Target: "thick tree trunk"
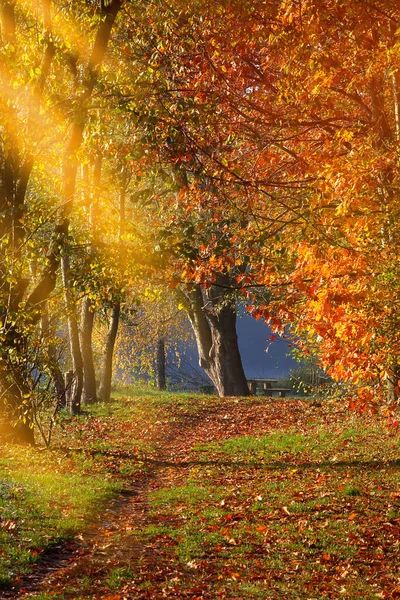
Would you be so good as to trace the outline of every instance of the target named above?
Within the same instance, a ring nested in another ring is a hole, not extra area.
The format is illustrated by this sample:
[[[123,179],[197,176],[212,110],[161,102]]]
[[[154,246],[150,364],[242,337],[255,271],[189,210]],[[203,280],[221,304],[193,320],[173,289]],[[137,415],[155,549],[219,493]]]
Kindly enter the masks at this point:
[[[156,386],[159,391],[162,391],[166,389],[166,366],[165,343],[165,339],[162,337],[157,340],[156,368]]]
[[[106,339],[103,360],[102,373],[98,396],[101,401],[106,402],[110,401],[112,377],[114,348],[118,330],[120,315],[120,302],[116,302],[113,308],[110,324]]]
[[[74,375],[74,384],[71,396],[71,405],[68,407],[72,414],[79,414],[81,409],[81,401],[83,386],[83,364],[79,336],[79,330],[76,312],[76,305],[71,293],[70,285],[69,260],[69,256],[63,256],[62,261],[62,275],[63,281],[68,324],[69,341],[72,364]]]
[[[82,400],[83,404],[91,404],[97,402],[96,377],[93,357],[92,344],[92,335],[95,315],[92,301],[88,298],[84,298],[82,302],[80,336],[81,350],[83,363],[84,383]]]
[[[195,335],[199,356],[199,363],[216,387],[219,396],[246,396],[250,394],[239,351],[236,327],[236,309],[234,303],[229,299],[225,287],[218,287],[218,281],[221,285],[229,283],[229,279],[225,276],[220,276],[216,285],[206,292],[201,291],[200,286],[196,286],[187,297],[189,302],[188,315]]]
[[[219,396],[244,396],[249,395],[249,391],[243,367],[238,345],[238,340],[236,330],[236,309],[233,307],[225,307],[219,312],[218,316],[210,319],[210,324],[213,343],[210,352],[210,364],[209,375],[217,389]]]

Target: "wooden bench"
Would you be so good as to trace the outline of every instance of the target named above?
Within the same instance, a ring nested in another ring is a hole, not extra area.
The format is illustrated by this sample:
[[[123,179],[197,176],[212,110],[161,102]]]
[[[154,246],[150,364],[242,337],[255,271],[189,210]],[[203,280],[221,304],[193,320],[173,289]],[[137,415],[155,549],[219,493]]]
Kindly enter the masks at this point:
[[[268,390],[272,388],[272,384],[274,384],[278,383],[278,380],[270,379],[266,379],[262,378],[264,379],[248,379],[247,381],[249,388],[249,390],[251,393],[256,395],[257,389],[257,384],[261,384],[263,388],[264,391]]]
[[[274,384],[278,383],[278,380],[270,379],[266,379],[248,379],[247,381],[249,388],[250,393],[253,395],[257,395],[257,386],[258,384],[262,385],[263,393],[266,396],[272,396],[275,391],[280,397],[285,397],[287,393],[293,391],[288,388],[281,388],[273,387],[273,383]]]
[[[285,394],[294,391],[289,388],[269,388],[271,389],[264,390],[264,395],[267,396],[271,396],[273,395],[272,392],[276,392],[280,398],[281,397],[283,398],[287,395]]]

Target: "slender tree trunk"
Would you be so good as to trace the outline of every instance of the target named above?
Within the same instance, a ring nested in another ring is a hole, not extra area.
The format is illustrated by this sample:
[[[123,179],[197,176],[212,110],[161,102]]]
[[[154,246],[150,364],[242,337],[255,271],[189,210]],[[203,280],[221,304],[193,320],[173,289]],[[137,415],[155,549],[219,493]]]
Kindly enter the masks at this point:
[[[50,362],[49,367],[54,384],[56,396],[58,401],[58,408],[66,408],[66,394],[64,378],[61,370],[56,346],[54,342],[50,340],[48,348],[48,354]],[[43,309],[42,322],[42,334],[45,342],[46,342],[46,338],[53,337],[53,333],[51,325],[47,306]]]
[[[93,357],[92,342],[92,335],[95,315],[93,303],[87,296],[82,302],[80,336],[81,350],[83,363],[84,383],[82,400],[83,404],[94,404],[97,400],[96,381],[96,377]]]
[[[52,362],[51,369],[51,373],[54,383],[56,394],[58,401],[58,409],[66,408],[66,396],[65,383],[63,375],[59,365],[55,347],[53,345],[49,350],[50,358]]]
[[[226,284],[228,280],[226,276],[220,276],[216,286],[211,287],[206,293],[201,290],[200,286],[196,286],[187,297],[189,301],[188,314],[195,336],[199,354],[199,363],[214,384],[219,396],[246,396],[250,394],[239,351],[236,327],[236,309],[234,304],[227,296],[226,289],[218,286],[218,282]]]
[[[395,122],[395,132],[392,131],[385,104],[384,83],[384,75],[374,77],[370,84],[370,95],[372,111],[372,127],[375,134],[374,141],[374,147],[378,150],[384,149],[393,144],[394,140],[398,140],[400,130],[399,111],[399,78],[397,69],[395,67],[391,77],[392,81]],[[393,205],[395,193],[393,186],[394,177],[393,167],[382,168],[378,182],[377,193],[381,206],[381,210],[385,212],[387,216],[386,222],[382,229],[382,246],[390,246],[397,234],[398,224],[393,217]],[[388,368],[389,374],[386,379],[386,400],[388,404],[394,404],[399,398],[399,387],[398,383],[400,374],[397,366],[389,363]],[[398,28],[393,25],[393,44],[397,41],[395,33]]]
[[[166,389],[166,364],[165,343],[165,339],[162,337],[157,340],[156,368],[156,386],[159,391],[162,391]]]
[[[76,117],[72,125],[71,136],[64,158],[63,173],[63,193],[65,200],[64,210],[66,215],[69,215],[72,209],[75,192],[78,163],[78,152],[83,140],[83,136],[86,118],[82,117],[82,113],[86,116],[86,105],[92,94],[98,78],[97,69],[104,57],[115,19],[121,7],[121,0],[111,0],[106,4],[102,3],[102,16],[88,65],[88,78],[85,84],[85,91],[81,95],[77,106]],[[68,312],[68,325],[70,337],[71,351],[75,380],[75,384],[72,396],[72,413],[80,412],[80,407],[83,385],[83,365],[79,342],[79,331],[75,308],[72,301],[68,280],[68,256],[63,256],[62,269],[67,306],[71,309]]]
[[[99,390],[99,398],[104,402],[109,402],[111,393],[114,348],[118,331],[121,309],[121,302],[117,301],[114,305],[109,328],[106,339],[105,350],[103,358],[103,362],[101,380]],[[128,181],[128,176],[126,166],[122,170],[122,176],[120,188],[119,217],[119,235],[120,255],[121,265],[124,266],[126,259],[126,254],[123,243],[123,236],[125,229],[125,224],[126,216],[125,212],[126,192]]]
[[[113,308],[109,329],[106,337],[104,354],[103,359],[103,365],[99,391],[99,399],[104,402],[110,402],[112,377],[114,348],[118,330],[120,314],[120,302],[116,302]]]
[[[400,139],[400,73],[397,64],[392,63],[390,68],[391,72],[391,77],[393,93],[394,114],[395,118],[395,131],[397,143]],[[398,32],[398,23],[392,20],[391,19],[389,27],[391,36],[391,47],[392,47],[399,43],[400,36]]]
[[[386,376],[386,400],[387,404],[392,406],[397,403],[400,395],[399,391],[400,371],[398,365],[394,364],[388,372]]]
[[[94,404],[97,400],[97,396],[96,375],[93,357],[92,338],[95,314],[95,307],[93,302],[88,296],[82,300],[80,331],[80,338],[83,364],[84,380],[83,396],[82,400],[84,404]],[[100,191],[102,156],[98,153],[95,160],[93,180],[92,193],[90,199],[90,221],[92,241],[89,252],[91,259],[96,255],[98,238],[96,230],[96,219],[98,207]]]
[[[70,350],[73,370],[74,374],[74,384],[71,396],[71,406],[68,407],[73,414],[79,414],[81,409],[81,401],[83,386],[83,364],[79,336],[79,330],[76,312],[76,306],[70,288],[69,257],[65,254],[62,259],[62,273],[67,314],[69,339]]]

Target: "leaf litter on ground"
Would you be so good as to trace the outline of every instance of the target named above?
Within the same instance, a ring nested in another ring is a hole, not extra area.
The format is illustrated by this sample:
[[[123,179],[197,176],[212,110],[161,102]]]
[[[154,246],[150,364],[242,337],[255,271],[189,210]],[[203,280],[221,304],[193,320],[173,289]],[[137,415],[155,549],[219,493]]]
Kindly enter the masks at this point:
[[[63,452],[84,478],[97,471],[127,491],[114,500],[100,519],[82,531],[80,546],[60,568],[45,574],[25,596],[43,600],[51,589],[60,598],[305,598],[400,598],[400,573],[398,557],[400,539],[399,438],[396,431],[387,428],[384,419],[361,417],[347,412],[342,404],[326,402],[319,408],[299,399],[238,399],[166,394],[157,396],[125,397],[106,407],[98,407],[76,421],[68,418],[52,452]]]

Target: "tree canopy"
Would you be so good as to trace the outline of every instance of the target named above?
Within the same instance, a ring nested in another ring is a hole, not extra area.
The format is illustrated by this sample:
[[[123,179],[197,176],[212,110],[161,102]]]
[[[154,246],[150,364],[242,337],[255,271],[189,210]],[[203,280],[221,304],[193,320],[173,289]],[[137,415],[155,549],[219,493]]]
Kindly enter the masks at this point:
[[[335,377],[358,383],[361,402],[379,395],[378,387],[387,379],[391,399],[397,396],[400,358],[399,329],[398,143],[400,134],[399,9],[387,0],[272,0],[192,2],[154,0],[132,3],[121,0],[64,2],[60,0],[1,0],[0,91],[0,234],[1,401],[24,425],[29,439],[32,397],[45,380],[55,380],[53,342],[43,318],[60,327],[57,306],[65,296],[74,370],[85,372],[87,355],[79,359],[77,308],[81,302],[87,318],[100,307],[120,310],[126,296],[149,285],[170,287],[188,300],[187,311],[195,323],[193,297],[202,298],[201,310],[211,328],[206,363],[216,346],[213,317],[220,328],[223,311],[239,296],[247,302],[249,312],[280,330],[288,326],[300,337],[303,348],[317,345],[321,363]],[[91,332],[80,340],[90,346]]]

